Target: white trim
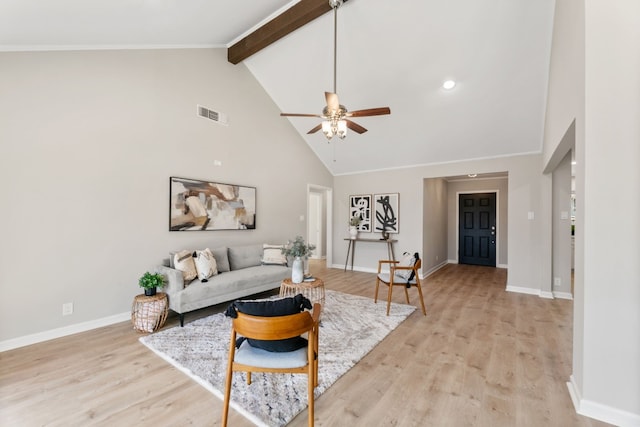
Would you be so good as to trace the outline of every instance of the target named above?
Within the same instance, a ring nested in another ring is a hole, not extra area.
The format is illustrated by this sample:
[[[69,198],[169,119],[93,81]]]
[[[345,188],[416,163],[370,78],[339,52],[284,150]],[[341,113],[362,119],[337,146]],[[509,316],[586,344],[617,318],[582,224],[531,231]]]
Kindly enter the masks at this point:
[[[449,264],[458,264],[458,260],[456,259],[448,259],[447,262]]]
[[[579,411],[581,396],[580,390],[575,382],[575,379],[573,375],[571,375],[569,380],[566,384],[568,388],[569,393],[575,409],[576,413],[579,413]]]
[[[445,261],[441,263],[428,270],[428,271],[424,273],[424,277],[421,276],[421,279],[428,277],[447,265],[447,261]]]
[[[581,415],[621,427],[636,427],[640,426],[640,414],[637,414],[619,409],[582,398],[579,388],[575,382],[575,378],[571,374],[570,381],[566,383],[576,412]]]
[[[6,351],[66,336],[95,329],[106,326],[131,320],[131,312],[126,312],[102,318],[50,330],[3,341],[0,342],[0,352]]]
[[[373,268],[359,267],[354,265],[353,267],[353,271],[357,271],[361,272],[372,273],[377,274],[377,268]],[[340,270],[345,270],[345,265],[343,264],[333,264],[332,263],[331,268],[342,269]],[[347,265],[346,268],[346,272],[347,272],[351,271],[350,266],[351,265]]]
[[[541,291],[538,289],[531,288],[527,287],[521,287],[509,285],[507,285],[506,290],[508,292],[527,294],[533,295],[540,296]]]
[[[564,292],[555,292],[545,291],[533,288],[526,287],[522,287],[507,285],[506,291],[510,292],[519,293],[525,294],[536,295],[542,298],[551,299],[556,299],[554,298],[573,300],[572,294]]]
[[[501,155],[480,157],[438,162],[427,163],[410,165],[395,167],[382,168],[333,174],[334,177],[343,176],[365,174],[370,173],[399,170],[415,168],[433,166],[452,164],[458,164],[468,162],[472,162],[489,160],[533,155],[537,155],[543,152],[539,150],[537,151],[533,151]]]
[[[539,296],[542,298],[550,299],[554,299],[554,295],[552,292],[548,291],[546,291],[540,290]]]
[[[573,296],[571,293],[567,292],[555,292],[554,290],[553,295],[554,298],[562,299],[573,300]]]
[[[499,268],[508,269],[508,264],[497,264],[496,268]]]
[[[171,49],[205,49],[226,48],[226,45],[216,44],[133,44],[111,45],[106,44],[104,45],[0,45],[0,52],[37,52],[60,51],[89,51],[112,50],[148,50]]]
[[[324,195],[325,225],[326,244],[324,257],[326,260],[326,267],[333,266],[333,216],[332,218],[333,210],[333,189],[330,187],[307,183],[306,206],[305,231],[308,241],[308,230],[309,202],[310,194],[314,189],[316,193],[321,191]]]

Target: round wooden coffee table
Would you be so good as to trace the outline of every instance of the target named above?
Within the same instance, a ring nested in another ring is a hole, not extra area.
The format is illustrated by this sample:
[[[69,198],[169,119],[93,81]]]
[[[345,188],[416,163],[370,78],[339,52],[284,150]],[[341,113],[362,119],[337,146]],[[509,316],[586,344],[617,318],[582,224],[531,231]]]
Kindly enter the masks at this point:
[[[312,304],[317,302],[324,306],[325,298],[325,291],[324,282],[320,279],[315,277],[313,281],[305,281],[296,284],[292,282],[291,278],[286,278],[281,282],[280,293],[280,297],[291,297],[301,293],[310,300]]]

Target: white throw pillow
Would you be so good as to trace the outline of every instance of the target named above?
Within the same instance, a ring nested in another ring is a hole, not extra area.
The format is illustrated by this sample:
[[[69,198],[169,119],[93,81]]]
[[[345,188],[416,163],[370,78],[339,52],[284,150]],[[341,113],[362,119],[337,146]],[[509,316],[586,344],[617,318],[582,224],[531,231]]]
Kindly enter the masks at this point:
[[[282,254],[283,245],[275,245],[263,244],[263,252],[262,265],[287,265],[287,260],[284,254]]]
[[[408,267],[413,267],[416,261],[415,257],[409,253],[405,252],[402,257],[397,266]],[[403,279],[408,281],[411,276],[412,270],[396,270],[395,275]]]
[[[193,257],[193,251],[183,250],[174,254],[174,268],[182,272],[184,281],[186,285],[191,281],[197,277],[197,272]]]
[[[205,250],[196,250],[194,259],[195,265],[197,272],[198,277],[201,281],[206,282],[208,278],[218,274],[217,267],[217,262],[210,249],[206,248]]]

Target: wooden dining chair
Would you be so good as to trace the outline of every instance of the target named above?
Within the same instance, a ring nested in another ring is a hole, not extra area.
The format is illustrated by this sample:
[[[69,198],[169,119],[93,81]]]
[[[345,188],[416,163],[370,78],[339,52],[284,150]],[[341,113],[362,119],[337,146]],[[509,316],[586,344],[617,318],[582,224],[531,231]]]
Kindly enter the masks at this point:
[[[426,316],[426,312],[421,285],[419,274],[421,263],[421,259],[417,258],[412,266],[405,266],[399,265],[399,261],[387,260],[379,260],[377,274],[374,301],[377,303],[380,282],[388,286],[387,306],[386,315],[388,316],[390,312],[390,307],[392,296],[393,287],[398,286],[403,287],[405,293],[407,304],[410,304],[408,290],[411,286],[417,288],[423,314]],[[390,269],[388,273],[382,271],[382,265],[388,265]],[[402,272],[414,273],[408,277],[403,277]]]
[[[232,323],[226,379],[222,420],[223,427],[227,425],[230,397],[233,375],[234,371],[242,371],[247,373],[247,383],[251,385],[251,372],[281,373],[299,373],[308,375],[308,426],[313,427],[314,423],[314,390],[318,383],[318,328],[321,309],[321,304],[315,303],[312,312],[306,311],[290,315],[270,317],[254,316],[238,312]],[[297,350],[285,352],[274,352],[251,346],[249,340],[273,341],[293,338],[308,333],[306,346]],[[236,350],[236,340],[239,336],[247,338]]]

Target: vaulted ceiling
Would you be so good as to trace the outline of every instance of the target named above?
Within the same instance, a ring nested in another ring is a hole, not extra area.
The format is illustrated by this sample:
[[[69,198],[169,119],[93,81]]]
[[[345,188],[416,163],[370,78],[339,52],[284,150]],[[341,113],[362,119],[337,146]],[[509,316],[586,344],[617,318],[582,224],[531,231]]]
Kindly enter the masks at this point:
[[[321,131],[309,136],[306,132],[320,122],[315,118],[282,118],[276,115],[273,120],[289,120],[310,147],[335,175],[372,170],[539,152],[542,144],[554,5],[554,0],[478,0],[420,1],[348,0],[338,11],[337,90],[341,102],[350,110],[389,106],[392,115],[353,119],[369,130],[362,135],[350,131],[344,140],[333,139],[329,144]],[[188,47],[229,47],[299,2],[282,0],[194,0],[190,1],[168,0],[0,0],[0,50],[30,50]],[[245,64],[283,112],[320,113],[325,104],[324,92],[333,90],[333,15],[329,11],[244,60]],[[451,78],[458,83],[453,90],[442,89],[442,82]]]

